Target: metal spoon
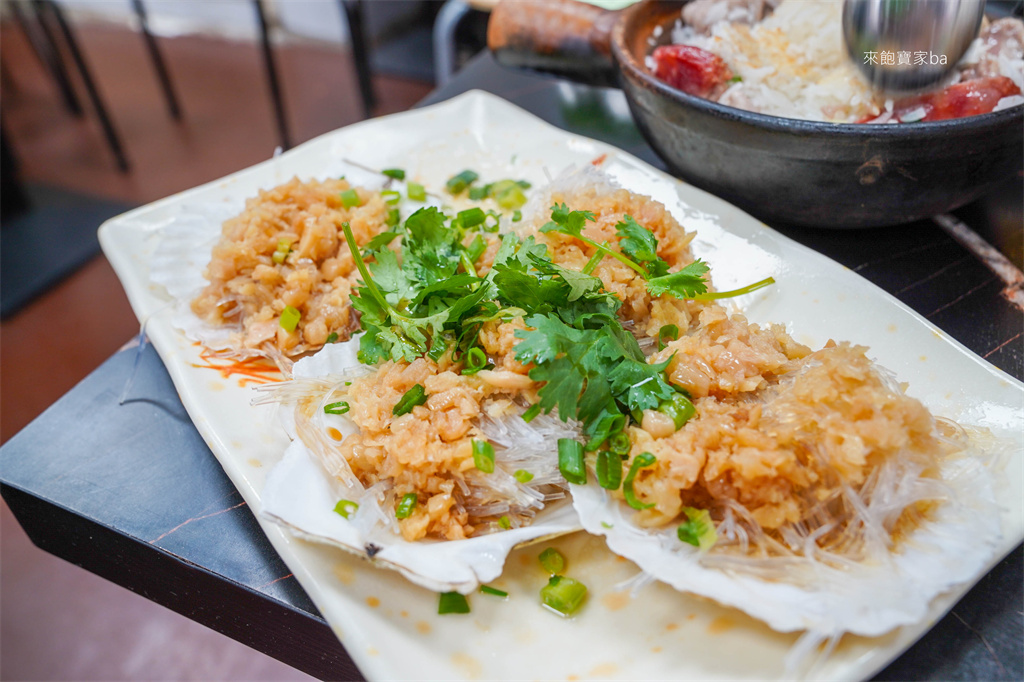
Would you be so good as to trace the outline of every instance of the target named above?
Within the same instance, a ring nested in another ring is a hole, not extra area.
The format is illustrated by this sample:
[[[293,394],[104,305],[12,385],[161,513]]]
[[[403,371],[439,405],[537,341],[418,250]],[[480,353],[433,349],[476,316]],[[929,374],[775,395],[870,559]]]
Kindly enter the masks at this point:
[[[954,68],[978,34],[984,11],[984,0],[844,0],[842,23],[847,51],[853,61],[875,87],[893,91],[909,91],[921,89],[939,82]]]

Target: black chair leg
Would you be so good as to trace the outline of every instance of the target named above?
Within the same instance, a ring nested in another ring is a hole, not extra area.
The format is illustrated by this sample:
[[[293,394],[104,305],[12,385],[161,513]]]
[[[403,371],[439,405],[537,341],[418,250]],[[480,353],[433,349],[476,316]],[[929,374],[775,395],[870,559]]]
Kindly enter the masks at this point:
[[[290,138],[288,133],[282,97],[269,34],[269,27],[261,0],[253,0],[253,4],[257,13],[261,34],[262,47],[267,75],[272,97],[281,146],[286,150],[291,147]]]
[[[52,0],[37,0],[55,19],[85,86],[86,91],[98,117],[105,136],[117,162],[118,168],[123,172],[128,172],[130,165],[125,155],[120,140],[96,87],[81,51],[70,27],[57,3]],[[45,20],[40,22],[45,25]]]
[[[149,54],[160,83],[170,114],[174,120],[180,121],[182,117],[181,109],[169,73],[155,37],[149,29],[148,17],[142,0],[132,0],[132,5],[139,23]]]
[[[29,22],[19,2],[15,1],[10,3],[13,13],[35,54],[54,79],[66,108],[75,116],[81,118],[84,114],[84,110],[72,86],[52,33],[40,14],[38,4],[31,5],[39,28],[39,33]]]
[[[361,94],[365,118],[370,118],[377,103],[372,81],[369,57],[369,47],[366,39],[362,0],[338,0],[346,16],[353,50],[353,55],[357,78]]]

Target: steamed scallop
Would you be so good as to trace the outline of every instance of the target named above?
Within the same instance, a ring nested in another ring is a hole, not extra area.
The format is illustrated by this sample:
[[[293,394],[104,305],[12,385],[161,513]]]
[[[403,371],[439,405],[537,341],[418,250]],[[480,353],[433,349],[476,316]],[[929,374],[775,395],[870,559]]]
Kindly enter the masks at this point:
[[[736,397],[695,397],[696,414],[680,430],[659,440],[634,430],[629,492],[604,490],[594,483],[571,486],[574,505],[587,532],[604,535],[611,550],[635,562],[648,575],[675,587],[745,611],[779,631],[807,631],[812,642],[849,632],[873,637],[922,619],[935,596],[978,575],[994,556],[1000,537],[999,512],[992,492],[990,439],[934,417],[867,357],[863,348],[832,344],[802,358],[774,382]]]
[[[263,515],[299,536],[354,552],[381,566],[397,570],[413,582],[432,590],[468,592],[500,575],[506,555],[516,546],[578,530],[580,524],[567,498],[564,480],[557,470],[556,439],[575,435],[575,427],[543,414],[528,423],[522,419],[522,408],[499,392],[481,388],[481,381],[415,363],[368,368],[356,359],[358,340],[330,345],[295,364],[293,380],[269,388],[266,399],[283,403],[286,426],[295,440],[268,478],[263,494]],[[429,402],[395,416],[396,397],[411,380],[427,388]],[[474,458],[474,443],[488,443],[492,465]]]

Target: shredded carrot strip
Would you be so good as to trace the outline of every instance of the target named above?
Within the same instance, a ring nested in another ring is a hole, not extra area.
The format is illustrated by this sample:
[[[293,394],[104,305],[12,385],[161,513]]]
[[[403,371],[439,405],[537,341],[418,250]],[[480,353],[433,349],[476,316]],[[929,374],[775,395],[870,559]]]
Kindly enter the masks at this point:
[[[254,357],[242,360],[230,359],[219,356],[215,350],[203,349],[199,354],[204,363],[191,363],[195,367],[212,369],[218,371],[223,378],[227,379],[235,375],[243,376],[238,381],[240,388],[253,384],[262,384],[281,381],[283,377],[278,367],[264,357]]]

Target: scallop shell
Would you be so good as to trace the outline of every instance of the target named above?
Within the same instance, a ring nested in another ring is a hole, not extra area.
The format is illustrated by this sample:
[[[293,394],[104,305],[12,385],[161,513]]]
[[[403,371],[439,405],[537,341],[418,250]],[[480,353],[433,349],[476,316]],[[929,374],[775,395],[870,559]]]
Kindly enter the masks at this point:
[[[739,609],[782,632],[805,630],[819,635],[817,641],[847,632],[873,637],[925,618],[931,600],[948,589],[978,577],[994,558],[1001,535],[999,515],[988,464],[993,459],[974,452],[949,460],[942,470],[944,498],[932,518],[915,529],[898,543],[896,551],[875,552],[869,561],[832,564],[797,558],[792,573],[801,579],[766,579],[739,563],[717,556],[713,546],[707,553],[677,540],[674,526],[666,529],[644,529],[632,522],[635,512],[595,484],[570,486],[575,507],[586,532],[604,536],[611,550],[637,564],[645,573],[682,591],[693,593]],[[790,556],[777,561],[794,562]]]
[[[580,530],[579,520],[568,499],[551,503],[538,513],[530,525],[454,541],[434,540],[406,541],[397,531],[389,515],[382,511],[373,488],[365,490],[356,482],[348,486],[339,478],[329,475],[320,459],[297,437],[286,451],[282,460],[270,471],[262,496],[262,516],[302,538],[335,546],[369,559],[376,565],[397,571],[414,583],[434,591],[468,593],[501,574],[505,558],[515,547]],[[294,367],[295,377],[309,379],[365,371],[356,358],[359,341],[357,337],[347,342],[329,345],[317,353],[296,363]],[[359,502],[359,509],[348,520],[332,510],[340,498]],[[330,425],[346,434],[358,428],[342,415],[324,415]],[[555,436],[549,439],[540,435],[549,444],[555,443],[558,436],[575,433],[572,427],[551,418]],[[282,413],[288,433],[295,438],[296,428],[289,409]],[[517,416],[509,420],[523,423]]]
[[[156,245],[150,265],[150,280],[166,289],[173,310],[170,322],[190,340],[198,342],[212,351],[233,351],[242,347],[238,327],[212,325],[199,318],[191,311],[190,305],[208,283],[203,274],[212,257],[212,250],[220,238],[223,223],[243,210],[245,206],[243,199],[231,199],[226,196],[223,200],[183,204],[179,211],[166,220],[156,232]],[[339,161],[321,175],[345,177],[355,186],[380,189],[387,178],[352,162]],[[246,349],[241,356],[260,355],[258,351]],[[283,182],[288,179],[280,177],[278,181]]]

